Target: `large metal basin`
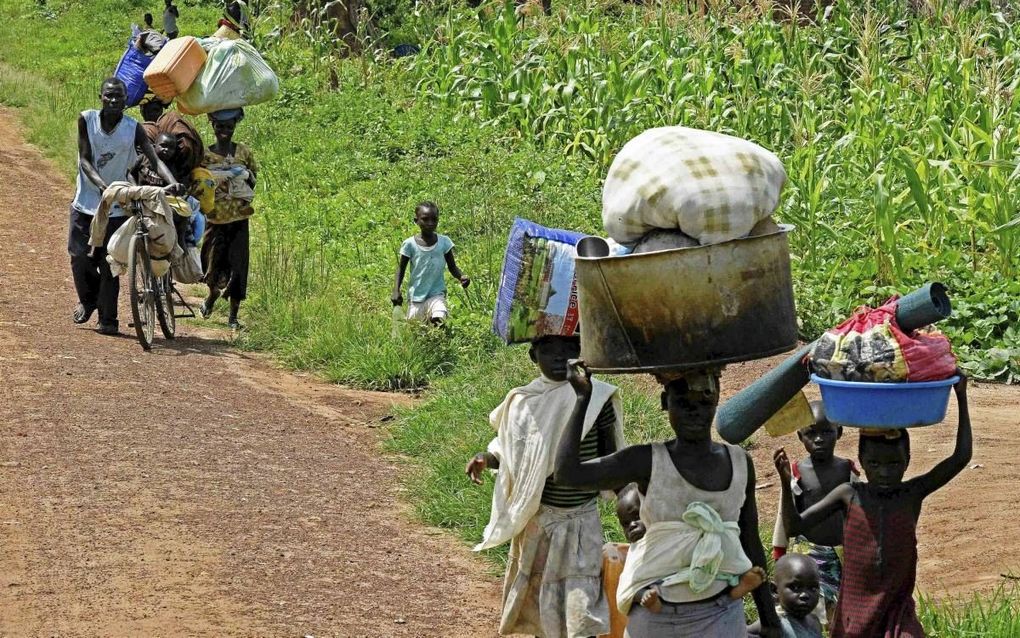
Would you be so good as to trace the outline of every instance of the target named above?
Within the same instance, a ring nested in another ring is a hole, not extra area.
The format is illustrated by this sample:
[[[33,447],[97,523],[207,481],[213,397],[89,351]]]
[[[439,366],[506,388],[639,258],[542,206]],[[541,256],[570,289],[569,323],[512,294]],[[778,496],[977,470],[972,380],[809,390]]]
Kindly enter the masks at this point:
[[[679,370],[756,359],[792,350],[798,343],[787,235],[794,227],[785,224],[776,232],[710,245],[615,257],[576,258],[576,267],[582,354],[591,370],[627,373]]]

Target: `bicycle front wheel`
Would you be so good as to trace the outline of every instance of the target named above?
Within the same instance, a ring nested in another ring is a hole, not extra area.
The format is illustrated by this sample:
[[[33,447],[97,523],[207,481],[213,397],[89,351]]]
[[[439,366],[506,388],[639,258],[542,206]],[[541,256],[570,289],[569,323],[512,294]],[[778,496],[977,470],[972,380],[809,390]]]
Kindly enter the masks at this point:
[[[155,279],[152,272],[144,236],[137,234],[131,237],[129,248],[128,269],[130,277],[130,297],[134,325],[137,337],[144,350],[150,350],[153,343],[155,318]]]
[[[173,285],[170,269],[163,276],[158,279],[158,294],[156,295],[157,309],[157,316],[163,337],[169,340],[175,337],[176,320],[173,296]]]

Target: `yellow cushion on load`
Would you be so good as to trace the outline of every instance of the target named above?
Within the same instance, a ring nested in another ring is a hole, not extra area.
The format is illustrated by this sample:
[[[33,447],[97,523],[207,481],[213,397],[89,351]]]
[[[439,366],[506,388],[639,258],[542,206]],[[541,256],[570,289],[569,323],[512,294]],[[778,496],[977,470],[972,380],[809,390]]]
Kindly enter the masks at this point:
[[[191,172],[192,186],[192,195],[199,201],[201,211],[207,215],[215,209],[215,195],[216,181],[209,170],[202,168],[196,168]]]

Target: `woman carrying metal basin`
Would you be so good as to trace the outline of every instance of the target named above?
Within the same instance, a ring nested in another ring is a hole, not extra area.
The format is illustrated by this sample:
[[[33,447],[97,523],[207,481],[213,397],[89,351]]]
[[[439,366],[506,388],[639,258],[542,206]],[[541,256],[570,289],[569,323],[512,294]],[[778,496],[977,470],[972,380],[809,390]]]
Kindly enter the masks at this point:
[[[758,533],[758,516],[755,498],[755,472],[750,457],[740,447],[711,440],[712,423],[719,398],[718,371],[711,371],[668,379],[661,396],[676,438],[666,442],[630,446],[608,456],[581,462],[579,451],[584,418],[591,398],[592,380],[584,361],[572,360],[567,377],[576,393],[576,404],[558,450],[554,481],[565,486],[592,489],[617,489],[635,481],[644,495],[640,515],[647,528],[646,536],[632,546],[620,580],[616,604],[628,616],[627,635],[632,638],[696,635],[703,638],[732,638],[746,631],[741,596],[751,592],[761,620],[763,636],[780,636],[780,624],[768,586],[764,581],[765,554]]]

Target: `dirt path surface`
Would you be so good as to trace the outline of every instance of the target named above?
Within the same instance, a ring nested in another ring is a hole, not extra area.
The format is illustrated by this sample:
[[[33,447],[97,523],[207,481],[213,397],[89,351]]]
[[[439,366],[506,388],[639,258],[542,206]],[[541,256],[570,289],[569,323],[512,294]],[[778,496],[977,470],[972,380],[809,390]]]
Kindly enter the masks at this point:
[[[493,636],[498,615],[497,583],[482,576],[484,569],[459,543],[411,522],[399,500],[395,467],[378,456],[379,433],[372,427],[400,397],[347,390],[285,373],[184,325],[176,342],[159,341],[148,355],[127,334],[126,294],[121,296],[122,337],[108,337],[69,321],[74,299],[65,247],[70,184],[20,138],[12,113],[0,110],[0,636]]]
[[[972,382],[967,387],[974,439],[974,453],[970,466],[945,487],[926,499],[918,527],[919,554],[918,589],[934,596],[967,596],[976,592],[987,593],[1004,582],[1004,575],[1020,576],[1020,526],[1015,509],[1020,488],[1020,448],[1017,437],[1020,426],[1020,388]],[[758,506],[763,526],[772,524],[779,500],[777,475],[772,462],[772,452],[784,445],[793,460],[807,456],[795,434],[774,439],[761,431],[751,451],[756,469],[758,487]],[[958,423],[955,399],[950,399],[947,420],[937,426],[911,429],[911,460],[908,477],[923,473],[952,453]],[[723,375],[723,394],[728,396],[759,377],[783,358],[778,358],[728,366]],[[856,460],[858,436],[848,427],[837,446],[838,455]],[[808,386],[809,398],[818,398],[816,388]]]

